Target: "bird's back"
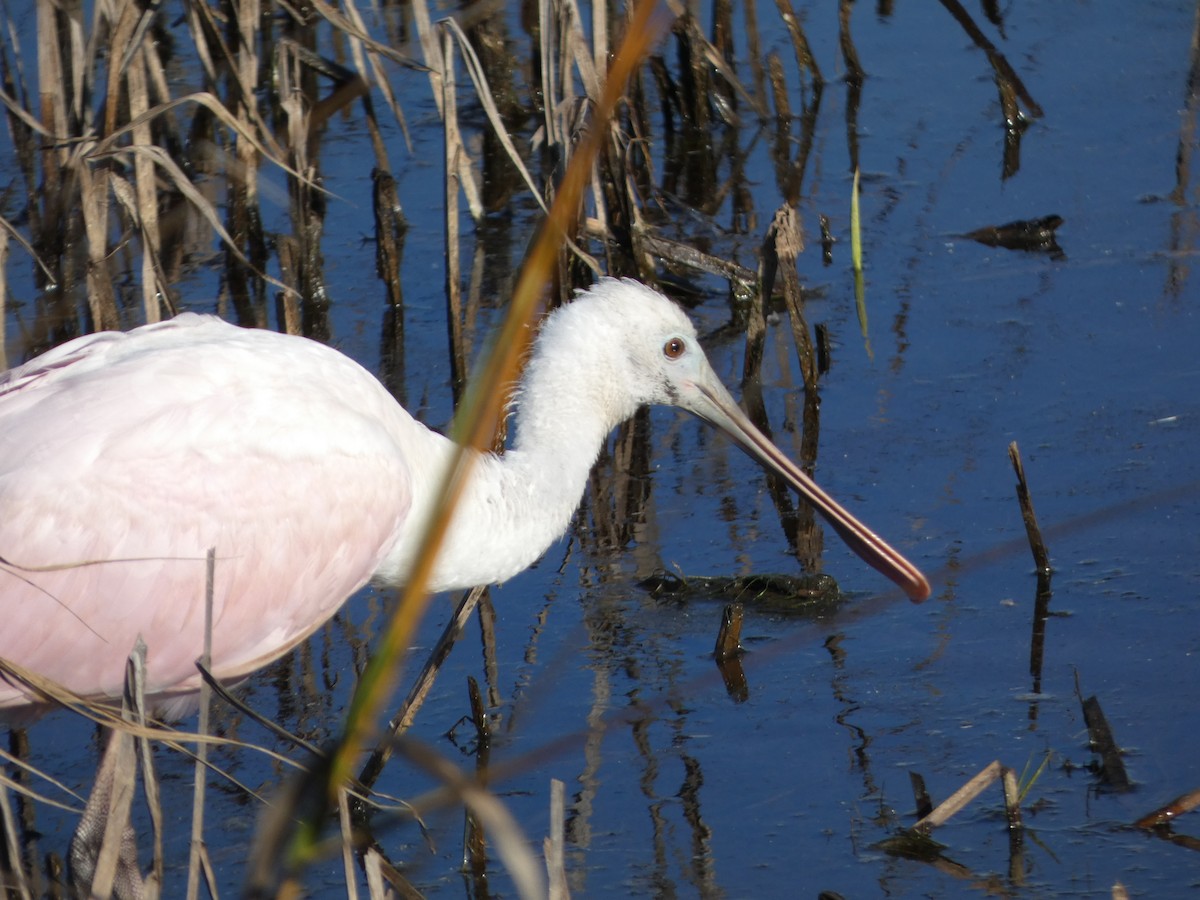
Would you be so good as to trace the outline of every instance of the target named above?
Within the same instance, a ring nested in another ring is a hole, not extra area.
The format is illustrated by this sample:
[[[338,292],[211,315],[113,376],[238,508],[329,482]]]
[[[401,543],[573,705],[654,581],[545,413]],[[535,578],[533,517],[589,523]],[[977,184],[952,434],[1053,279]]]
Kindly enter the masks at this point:
[[[373,377],[338,352],[303,339],[238,328],[208,317],[188,316],[123,335],[96,335],[65,345],[0,378],[0,602],[0,654],[87,695],[119,695],[125,660],[139,632],[148,646],[150,691],[159,694],[185,693],[199,684],[194,664],[204,645],[205,552],[215,547],[213,661],[219,677],[239,678],[285,652],[323,623],[349,594],[366,582],[393,540],[411,502],[411,481],[399,446],[410,431],[420,430]],[[18,689],[0,683],[0,706],[23,702]]]

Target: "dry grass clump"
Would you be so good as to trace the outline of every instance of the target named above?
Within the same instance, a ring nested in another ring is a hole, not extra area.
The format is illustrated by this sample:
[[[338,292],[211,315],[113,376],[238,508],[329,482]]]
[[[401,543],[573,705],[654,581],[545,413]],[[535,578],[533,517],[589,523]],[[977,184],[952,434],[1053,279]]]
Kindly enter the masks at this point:
[[[386,172],[387,160],[370,97],[379,95],[403,125],[403,117],[386,76],[383,63],[413,67],[415,63],[368,34],[352,4],[340,11],[319,3],[306,15],[289,5],[265,8],[253,1],[221,7],[189,2],[180,21],[174,11],[127,1],[86,6],[36,0],[36,55],[28,61],[10,21],[11,44],[0,51],[0,83],[20,180],[9,187],[2,224],[36,263],[38,294],[36,316],[19,315],[29,355],[82,330],[126,327],[174,313],[177,301],[174,286],[187,266],[212,258],[214,237],[225,256],[222,278],[244,324],[265,324],[266,287],[279,287],[285,322],[317,333],[322,289],[318,265],[323,199],[312,149],[331,113],[358,99],[375,138],[376,164]],[[265,163],[287,173],[293,231],[277,242],[275,260],[263,231],[258,172]],[[332,34],[353,59],[354,70],[333,64],[311,49]]]

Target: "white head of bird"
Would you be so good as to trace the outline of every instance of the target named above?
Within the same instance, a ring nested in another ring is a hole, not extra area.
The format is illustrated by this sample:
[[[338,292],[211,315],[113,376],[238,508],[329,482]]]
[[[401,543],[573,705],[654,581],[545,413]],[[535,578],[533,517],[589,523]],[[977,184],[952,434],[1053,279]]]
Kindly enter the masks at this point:
[[[126,658],[138,634],[148,644],[149,692],[165,699],[193,692],[200,682],[193,663],[204,643],[205,555],[215,547],[212,668],[220,679],[238,679],[278,657],[316,630],[353,592],[370,580],[391,585],[405,584],[454,446],[405,412],[374,377],[334,349],[301,338],[232,326],[212,317],[185,315],[166,323],[79,338],[0,376],[0,598],[7,623],[0,631],[0,656],[89,697],[119,697]],[[565,531],[582,495],[591,468],[609,432],[645,404],[674,405],[710,422],[800,492],[863,559],[920,601],[930,585],[914,566],[836,503],[751,424],[716,377],[685,314],[662,295],[634,281],[605,279],[544,321],[516,396],[513,446],[505,454],[481,456],[454,516],[429,586],[441,590],[504,581],[534,562]],[[0,682],[0,707],[28,703],[30,694],[20,684]]]

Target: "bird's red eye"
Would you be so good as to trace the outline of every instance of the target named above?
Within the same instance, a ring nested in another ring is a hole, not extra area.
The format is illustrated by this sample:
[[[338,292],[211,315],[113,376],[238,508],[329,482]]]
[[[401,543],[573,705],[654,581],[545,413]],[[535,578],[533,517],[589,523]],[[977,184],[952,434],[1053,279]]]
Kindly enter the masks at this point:
[[[664,344],[663,351],[665,357],[671,360],[679,359],[684,353],[686,349],[686,343],[681,337],[673,337]]]

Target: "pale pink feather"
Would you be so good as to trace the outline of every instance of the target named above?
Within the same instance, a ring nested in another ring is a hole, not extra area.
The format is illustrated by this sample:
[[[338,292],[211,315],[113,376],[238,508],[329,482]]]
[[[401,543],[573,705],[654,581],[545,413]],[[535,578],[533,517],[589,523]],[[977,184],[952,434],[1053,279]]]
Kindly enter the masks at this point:
[[[158,695],[183,695],[199,685],[194,664],[204,644],[205,551],[217,550],[212,662],[219,678],[239,679],[284,653],[314,631],[368,578],[399,586],[410,576],[454,446],[410,417],[369,373],[339,352],[304,339],[234,327],[214,318],[187,315],[123,335],[109,333],[80,338],[0,377],[0,655],[89,696],[119,696],[125,660],[139,633],[148,645],[150,690]],[[534,346],[516,408],[514,446],[502,458],[484,453],[477,461],[426,586],[434,591],[504,581],[533,563],[566,528],[606,434],[646,402],[676,405],[722,429],[809,500],[861,557],[920,601],[930,590],[921,572],[823,492],[745,417],[712,370],[684,313],[663,296],[635,282],[606,279],[547,320]],[[26,702],[20,687],[0,683],[0,707]]]
[[[392,543],[411,503],[410,471],[395,447],[406,431],[420,429],[373,378],[353,361],[319,344],[268,332],[238,329],[216,319],[189,315],[127,334],[83,337],[5,375],[0,385],[0,585],[5,620],[0,630],[0,655],[87,695],[116,697],[122,688],[124,660],[140,632],[149,647],[149,687],[155,693],[187,692],[199,684],[194,664],[204,645],[205,551],[216,548],[213,659],[219,677],[239,678],[282,654],[326,621],[350,593],[367,582]],[[0,682],[0,706],[26,702],[20,689]]]

